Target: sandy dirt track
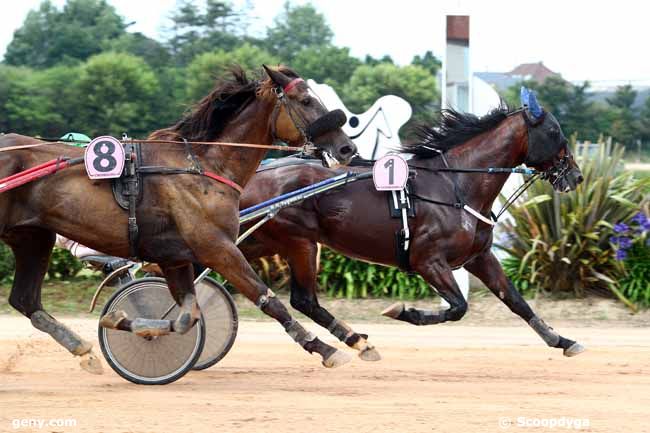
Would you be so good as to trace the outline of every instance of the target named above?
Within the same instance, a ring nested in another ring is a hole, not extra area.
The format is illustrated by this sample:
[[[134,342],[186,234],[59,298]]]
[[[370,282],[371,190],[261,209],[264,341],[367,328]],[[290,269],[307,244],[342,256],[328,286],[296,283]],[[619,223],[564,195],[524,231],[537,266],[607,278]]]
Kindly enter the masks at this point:
[[[50,340],[31,328],[28,321],[18,316],[0,316],[0,432],[17,431],[64,432],[363,432],[512,432],[571,431],[575,429],[518,426],[517,417],[589,419],[589,426],[578,431],[601,432],[650,432],[650,335],[647,328],[572,328],[555,325],[564,335],[584,343],[589,351],[573,359],[564,358],[559,350],[547,349],[527,326],[490,327],[474,326],[437,326],[418,328],[407,325],[359,324],[358,330],[367,332],[385,359],[377,363],[366,363],[355,357],[351,363],[337,370],[327,370],[293,344],[276,323],[242,321],[238,340],[227,358],[208,371],[191,373],[176,383],[160,387],[137,386],[124,381],[105,365],[104,376],[93,376],[79,370],[76,360]],[[73,428],[13,429],[12,419],[74,418],[78,424]],[[96,322],[92,319],[63,319],[87,338],[94,338]],[[515,424],[505,430],[498,425],[507,416]]]

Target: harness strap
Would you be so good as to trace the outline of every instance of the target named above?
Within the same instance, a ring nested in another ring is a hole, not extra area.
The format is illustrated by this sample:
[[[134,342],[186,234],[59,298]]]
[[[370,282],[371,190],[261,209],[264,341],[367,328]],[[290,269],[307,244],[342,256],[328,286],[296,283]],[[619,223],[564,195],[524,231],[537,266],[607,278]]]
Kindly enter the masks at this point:
[[[214,173],[206,171],[205,170],[202,174],[205,176],[229,186],[236,190],[240,195],[243,193],[243,189],[240,185],[233,181],[224,177],[218,175]]]
[[[283,89],[283,91],[285,94],[289,92],[299,84],[304,82],[305,81],[301,78],[295,78],[286,85]]]

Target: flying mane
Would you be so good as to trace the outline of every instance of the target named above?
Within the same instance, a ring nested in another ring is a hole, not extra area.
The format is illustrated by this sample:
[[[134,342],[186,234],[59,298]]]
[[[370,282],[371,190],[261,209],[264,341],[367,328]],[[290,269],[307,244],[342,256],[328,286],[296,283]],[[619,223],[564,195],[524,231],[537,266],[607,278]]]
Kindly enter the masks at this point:
[[[255,99],[257,95],[263,93],[273,87],[269,80],[250,80],[240,65],[234,65],[226,77],[219,80],[213,90],[199,101],[185,114],[181,120],[171,127],[159,130],[151,134],[150,139],[177,139],[182,138],[192,141],[212,141],[221,133],[230,119],[242,111]],[[285,66],[281,66],[277,69],[290,77],[294,78],[299,77],[294,71]]]
[[[418,142],[410,144],[405,144],[400,147],[400,152],[413,154],[417,157],[432,157],[440,154],[437,150],[444,152],[466,142],[476,136],[496,128],[512,111],[502,102],[499,107],[481,117],[468,113],[462,113],[452,109],[444,109],[440,111],[439,124],[434,127],[422,126],[417,129]]]

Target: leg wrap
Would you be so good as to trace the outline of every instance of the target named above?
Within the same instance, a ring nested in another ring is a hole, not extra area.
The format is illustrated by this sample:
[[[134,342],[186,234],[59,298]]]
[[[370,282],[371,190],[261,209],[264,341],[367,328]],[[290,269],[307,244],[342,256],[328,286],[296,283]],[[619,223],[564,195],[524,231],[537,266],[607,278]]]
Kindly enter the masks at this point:
[[[136,318],[131,323],[131,332],[139,336],[160,336],[169,334],[172,330],[172,322],[169,320],[161,320],[141,318]]]
[[[275,297],[275,293],[271,290],[267,288],[267,293],[259,297],[256,302],[257,307],[264,311],[265,308],[270,301],[271,299]]]
[[[283,324],[286,331],[291,337],[295,341],[304,348],[306,348],[305,346],[316,339],[315,335],[308,331],[304,329],[300,323],[295,320],[292,320]]]
[[[438,312],[434,312],[429,310],[419,310],[415,308],[410,308],[402,311],[402,313],[396,318],[399,320],[406,321],[419,326],[425,325],[436,324],[444,322],[446,313],[449,310],[443,310]]]
[[[79,356],[89,352],[92,348],[91,344],[85,341],[78,335],[64,325],[42,310],[38,310],[30,316],[31,323],[35,328],[47,333],[58,343],[64,347],[74,355]]]
[[[536,316],[534,316],[528,323],[535,331],[546,343],[549,347],[559,347],[558,345],[561,337],[550,327],[541,319]]]
[[[339,320],[334,319],[327,328],[329,332],[347,345],[351,346],[358,342],[360,336],[354,332],[351,328],[344,323],[337,321]]]

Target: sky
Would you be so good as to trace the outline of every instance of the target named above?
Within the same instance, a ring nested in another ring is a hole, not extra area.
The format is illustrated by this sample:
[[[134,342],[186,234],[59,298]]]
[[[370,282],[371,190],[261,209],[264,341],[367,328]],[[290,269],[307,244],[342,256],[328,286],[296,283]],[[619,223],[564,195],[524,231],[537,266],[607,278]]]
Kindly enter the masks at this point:
[[[443,56],[445,14],[470,15],[470,64],[473,71],[506,72],[519,64],[543,61],[549,68],[571,81],[614,82],[650,85],[650,57],[647,46],[650,39],[650,26],[647,22],[650,10],[650,2],[627,0],[608,1],[602,0],[444,0],[311,0],[312,4],[324,14],[333,31],[335,45],[350,47],[353,56],[363,57],[367,54],[378,57],[388,54],[399,64],[408,64],[414,56],[431,50],[439,57]],[[169,15],[177,0],[108,0],[127,21],[136,21],[129,29],[158,39],[169,24]],[[38,7],[40,0],[0,0],[0,16],[4,17],[0,30],[0,54],[4,54],[14,32],[22,23],[29,10]],[[281,11],[285,0],[232,0],[235,5],[249,3],[256,18],[250,32],[259,37]],[[66,0],[52,0],[55,5],[63,5]],[[292,0],[293,4],[304,4],[307,0]]]

